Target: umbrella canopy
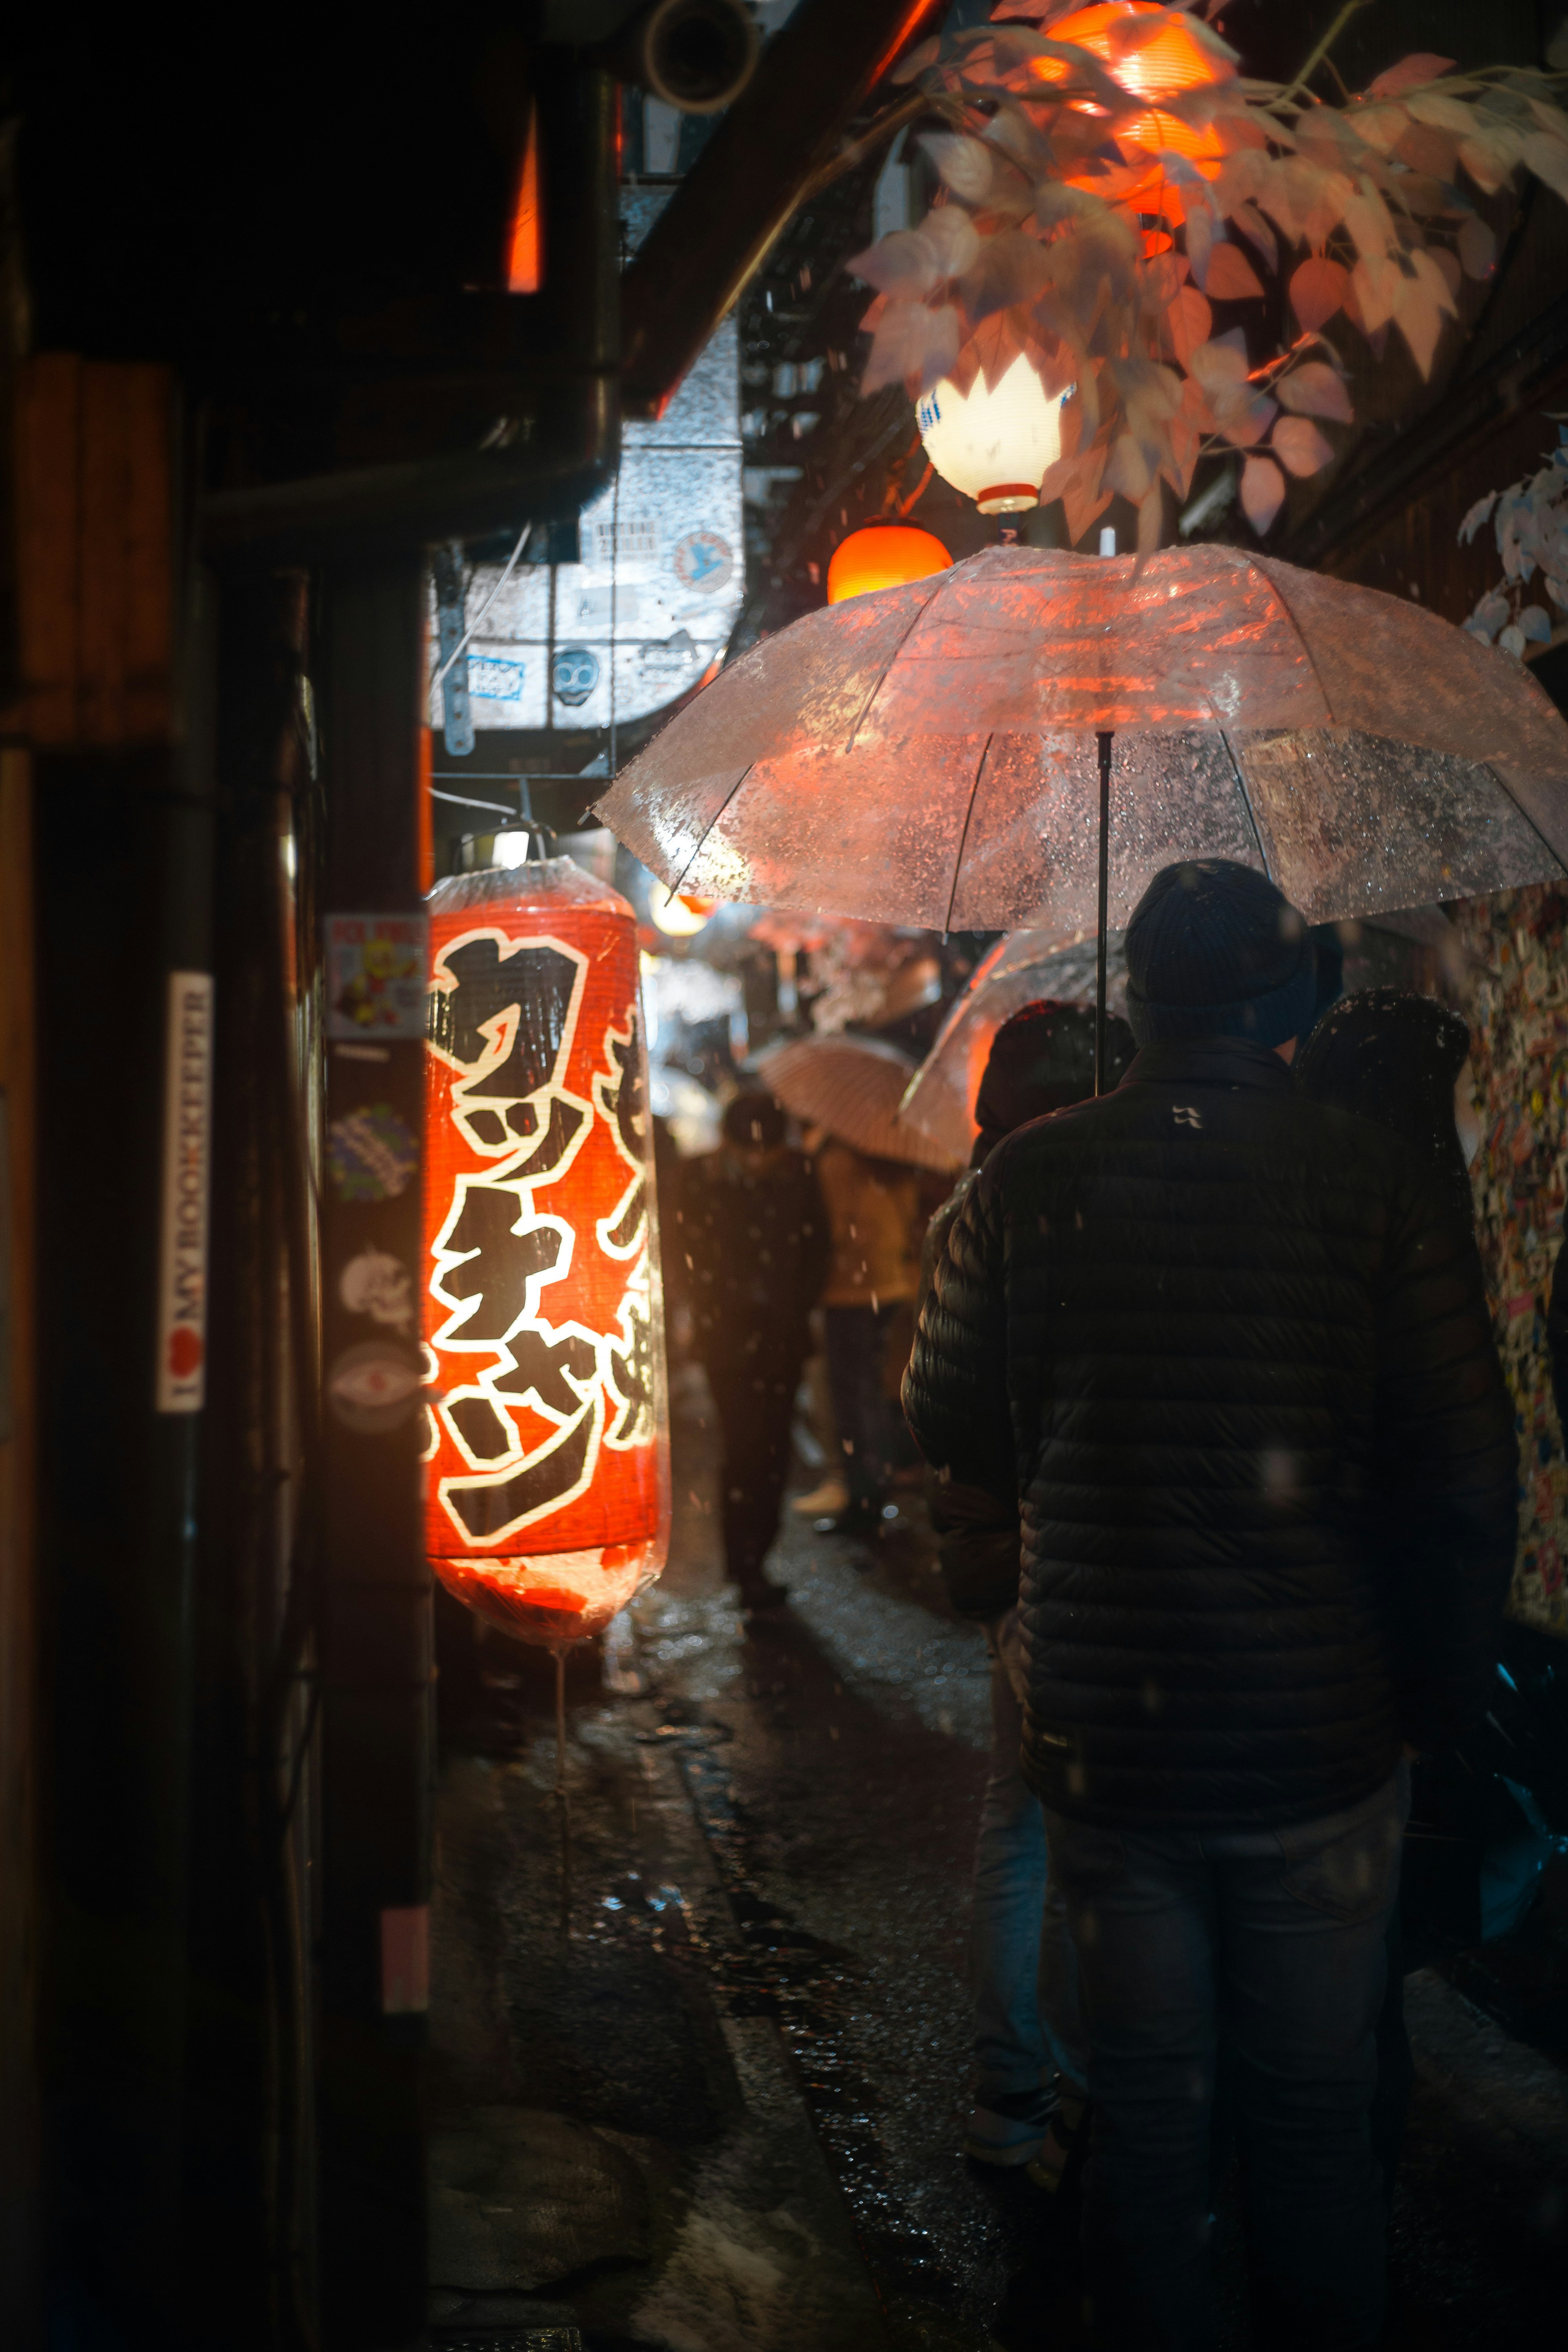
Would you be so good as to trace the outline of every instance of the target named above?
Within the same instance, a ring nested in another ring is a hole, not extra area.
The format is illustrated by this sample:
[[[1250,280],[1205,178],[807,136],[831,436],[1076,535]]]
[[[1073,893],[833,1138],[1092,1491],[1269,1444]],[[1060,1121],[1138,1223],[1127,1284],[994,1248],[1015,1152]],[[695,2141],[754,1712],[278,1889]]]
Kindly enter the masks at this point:
[[[917,1131],[955,1160],[968,1160],[976,1134],[974,1106],[992,1043],[1005,1021],[1030,1003],[1047,1000],[1088,1005],[1095,1003],[1097,952],[1093,941],[1052,953],[1038,933],[1026,929],[995,942],[951,1007],[931,1047],[907,1087],[898,1114],[900,1126]],[[1110,1011],[1125,1018],[1126,971],[1121,936],[1118,932],[1109,940],[1107,1003]]]
[[[823,1127],[839,1140],[869,1156],[941,1171],[960,1167],[968,1156],[968,1139],[955,1153],[944,1143],[911,1127],[895,1124],[900,1103],[917,1066],[912,1058],[882,1043],[840,1034],[810,1037],[784,1045],[760,1057],[756,1075],[776,1099],[807,1125]]]
[[[941,573],[808,614],[724,670],[634,761],[599,805],[616,835],[668,882],[722,898],[947,928],[1038,929],[1058,946],[1090,934],[1096,922],[1099,793],[1097,736],[1114,731],[1108,921],[1120,929],[1155,870],[1181,856],[1223,855],[1263,869],[1313,921],[1479,894],[1568,873],[1568,727],[1523,667],[1415,604],[1225,546],[1163,551],[1142,562],[999,545]]]

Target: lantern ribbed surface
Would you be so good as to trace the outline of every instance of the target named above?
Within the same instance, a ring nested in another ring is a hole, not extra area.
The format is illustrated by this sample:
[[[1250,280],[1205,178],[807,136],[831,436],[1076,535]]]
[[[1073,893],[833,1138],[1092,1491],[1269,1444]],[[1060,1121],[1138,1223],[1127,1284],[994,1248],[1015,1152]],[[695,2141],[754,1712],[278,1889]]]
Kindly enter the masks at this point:
[[[425,1454],[426,1547],[434,1570],[458,1597],[510,1633],[545,1644],[596,1632],[664,1567],[670,1511],[662,1307],[635,916],[624,899],[563,857],[449,878],[432,893],[423,1320],[432,1386]]]

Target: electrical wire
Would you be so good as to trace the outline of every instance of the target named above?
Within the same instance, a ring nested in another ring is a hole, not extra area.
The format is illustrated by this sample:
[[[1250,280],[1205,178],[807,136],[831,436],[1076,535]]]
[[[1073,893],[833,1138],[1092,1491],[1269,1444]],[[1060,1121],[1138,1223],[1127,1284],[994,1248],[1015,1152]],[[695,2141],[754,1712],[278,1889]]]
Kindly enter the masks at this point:
[[[508,582],[529,541],[533,527],[531,521],[524,526],[501,574],[479,612],[454,649],[434,676],[429,690],[432,694],[438,688],[452,667],[466,650],[490,607]]]

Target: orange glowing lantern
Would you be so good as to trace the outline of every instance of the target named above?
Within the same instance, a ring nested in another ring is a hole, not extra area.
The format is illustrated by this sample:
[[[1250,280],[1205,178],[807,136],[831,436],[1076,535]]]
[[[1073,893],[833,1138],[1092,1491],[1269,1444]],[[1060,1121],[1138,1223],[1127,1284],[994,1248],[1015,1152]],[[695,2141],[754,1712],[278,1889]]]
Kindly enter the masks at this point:
[[[873,524],[854,531],[839,544],[829,562],[826,582],[827,602],[831,604],[857,595],[926,577],[951,565],[952,558],[944,544],[931,532],[908,525]]]
[[[1147,161],[1151,168],[1132,187],[1118,191],[1118,204],[1133,212],[1159,213],[1178,226],[1185,215],[1178,190],[1166,181],[1154,155],[1163,148],[1184,156],[1207,178],[1218,175],[1226,149],[1212,127],[1194,127],[1158,105],[1158,100],[1228,79],[1230,68],[1205,46],[1184,19],[1167,23],[1143,45],[1116,51],[1113,29],[1127,19],[1157,13],[1156,0],[1101,0],[1100,4],[1056,20],[1049,27],[1051,39],[1087,49],[1108,66],[1125,89],[1154,101],[1148,111],[1121,125],[1116,135],[1125,163],[1134,169]],[[1072,68],[1065,59],[1041,57],[1031,60],[1031,73],[1044,82],[1069,79]],[[1076,177],[1068,184],[1092,189],[1097,184],[1092,176]],[[1085,113],[1101,111],[1092,101],[1070,101]]]
[[[431,893],[424,1325],[430,1392],[425,1456],[426,1548],[435,1570],[453,1593],[508,1633],[551,1646],[597,1632],[664,1568],[669,1528],[668,1446],[657,1214],[635,915],[624,899],[564,857],[451,877]]]

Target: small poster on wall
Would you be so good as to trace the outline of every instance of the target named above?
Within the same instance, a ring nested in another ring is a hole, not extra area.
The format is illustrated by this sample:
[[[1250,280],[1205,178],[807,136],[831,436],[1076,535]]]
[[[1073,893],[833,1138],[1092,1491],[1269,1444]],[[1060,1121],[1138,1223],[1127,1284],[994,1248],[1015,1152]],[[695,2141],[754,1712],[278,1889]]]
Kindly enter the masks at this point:
[[[426,992],[426,921],[421,914],[341,914],[326,918],[327,1033],[331,1040],[383,1042],[393,1039],[422,1039],[425,1034]]]

